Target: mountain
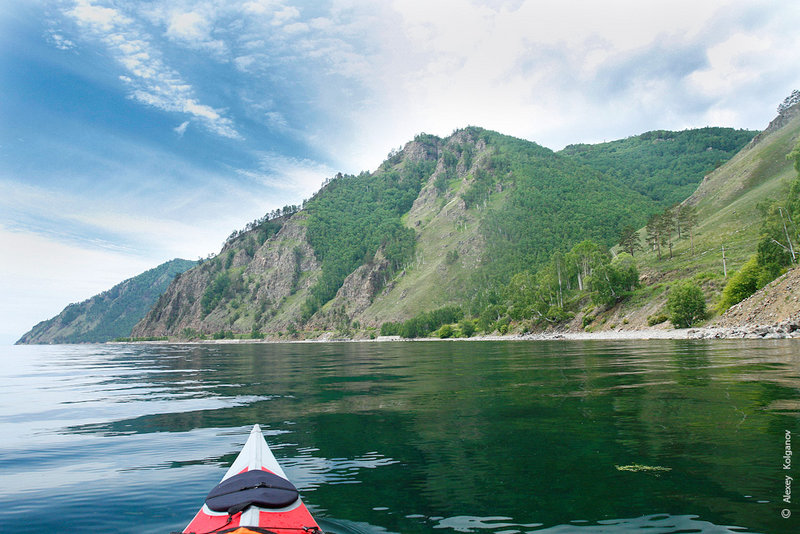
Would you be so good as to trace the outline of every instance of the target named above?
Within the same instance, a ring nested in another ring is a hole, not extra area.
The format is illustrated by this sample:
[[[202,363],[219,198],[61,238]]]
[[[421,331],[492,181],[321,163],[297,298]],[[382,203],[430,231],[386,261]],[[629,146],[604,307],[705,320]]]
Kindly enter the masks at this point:
[[[172,281],[182,273],[194,266],[197,262],[180,259],[174,259],[123,282],[110,289],[83,302],[70,304],[58,315],[35,326],[19,340],[16,344],[86,343],[91,342],[102,342],[129,336],[134,325],[141,320]]]
[[[779,115],[732,158],[705,176],[683,205],[694,207],[698,219],[690,238],[685,232],[682,239],[675,238],[672,256],[665,253],[659,259],[657,251],[650,248],[636,254],[636,264],[642,276],[643,285],[627,300],[610,309],[594,314],[594,321],[584,320],[582,314],[577,315],[571,326],[576,329],[584,325],[597,330],[616,328],[633,329],[647,326],[649,318],[664,316],[667,294],[674,285],[684,281],[691,281],[702,287],[711,315],[711,324],[717,321],[715,308],[728,281],[757,251],[762,231],[765,207],[780,199],[787,199],[791,185],[799,175],[787,156],[800,141],[800,103],[782,107]],[[743,314],[733,318],[721,316],[718,323],[729,327],[738,321],[755,317],[763,321],[770,314],[783,317],[791,312],[785,306],[794,306],[793,313],[800,314],[800,305],[791,292],[784,292],[779,301],[788,303],[781,307],[762,308],[760,313]],[[766,295],[770,289],[766,287],[759,297],[759,302],[777,301],[776,295]],[[642,228],[639,232],[641,240],[645,240],[646,229]],[[782,285],[775,284],[772,291],[782,292]]]
[[[725,163],[754,137],[754,131],[707,127],[677,132],[658,130],[620,140],[591,145],[581,144],[568,146],[560,152],[569,155],[595,169],[618,178],[624,184],[666,207],[682,201],[691,195],[698,185],[698,178]]]
[[[518,273],[535,271],[548,263],[554,253],[565,252],[587,238],[606,248],[614,244],[624,226],[642,226],[649,216],[673,201],[687,185],[694,188],[706,175],[745,145],[757,133],[715,128],[677,132],[656,132],[601,146],[573,146],[558,153],[530,142],[471,126],[443,139],[423,133],[390,156],[376,171],[355,176],[337,174],[300,208],[252,222],[244,231],[234,232],[217,256],[198,265],[173,282],[131,334],[135,337],[166,336],[189,339],[208,336],[301,334],[314,337],[333,330],[343,335],[374,335],[383,323],[399,321],[449,306],[459,306],[475,314],[500,302],[507,283]],[[664,179],[666,168],[681,179]]]

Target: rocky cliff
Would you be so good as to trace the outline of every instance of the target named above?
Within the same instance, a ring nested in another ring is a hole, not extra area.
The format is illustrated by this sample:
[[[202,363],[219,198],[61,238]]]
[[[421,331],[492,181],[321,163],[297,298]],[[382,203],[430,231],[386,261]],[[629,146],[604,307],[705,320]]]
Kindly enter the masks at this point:
[[[269,331],[282,331],[300,322],[300,305],[318,276],[321,269],[306,238],[305,217],[302,213],[279,221],[281,229],[273,236],[265,236],[258,227],[227,242],[220,254],[186,273],[161,296],[152,309],[133,330],[133,337],[168,336],[180,335],[191,338],[201,333]]]
[[[307,330],[348,332],[353,327],[378,327],[384,320],[394,320],[414,314],[417,310],[454,303],[463,296],[464,283],[483,252],[476,217],[468,213],[458,193],[473,180],[472,172],[491,154],[485,143],[463,130],[436,147],[414,140],[384,163],[376,173],[398,172],[428,161],[434,171],[424,177],[421,190],[405,217],[405,225],[413,230],[416,250],[413,260],[398,268],[393,268],[382,245],[344,280],[334,297],[310,317],[303,318],[303,305],[309,297],[309,291],[320,278],[321,266],[306,236],[308,221],[304,211],[278,221],[282,226],[276,234],[260,241],[258,226],[229,241],[219,255],[186,273],[167,290],[133,332],[133,337],[172,336],[190,338],[212,334],[224,335],[226,331],[252,334],[289,332],[301,327]],[[448,168],[441,153],[462,153]]]

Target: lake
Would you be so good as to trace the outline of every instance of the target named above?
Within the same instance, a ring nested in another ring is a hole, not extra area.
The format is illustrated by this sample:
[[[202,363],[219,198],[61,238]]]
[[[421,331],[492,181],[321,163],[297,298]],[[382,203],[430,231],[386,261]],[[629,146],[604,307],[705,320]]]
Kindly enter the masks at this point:
[[[4,532],[97,532],[164,533],[184,528],[237,454],[254,423],[260,424],[274,453],[327,533],[557,533],[800,532],[800,476],[787,503],[783,502],[787,478],[799,474],[800,456],[785,453],[800,450],[800,340],[734,341],[651,340],[611,341],[316,343],[228,345],[103,345],[0,347],[0,529]]]

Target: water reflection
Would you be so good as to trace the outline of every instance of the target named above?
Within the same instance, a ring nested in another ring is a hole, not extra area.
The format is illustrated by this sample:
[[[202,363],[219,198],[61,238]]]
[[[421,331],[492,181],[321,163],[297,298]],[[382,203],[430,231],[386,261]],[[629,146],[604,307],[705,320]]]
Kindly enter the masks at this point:
[[[261,423],[273,450],[324,527],[332,532],[624,532],[646,529],[651,532],[794,532],[797,524],[779,518],[783,431],[799,431],[800,355],[795,341],[725,342],[669,340],[652,342],[423,343],[158,346],[15,347],[6,355],[0,404],[0,524],[37,530],[82,529],[122,532],[162,532],[182,528],[239,451],[252,424]],[[637,465],[669,467],[660,474],[618,471],[615,466]],[[92,512],[100,500],[114,513],[99,518]]]

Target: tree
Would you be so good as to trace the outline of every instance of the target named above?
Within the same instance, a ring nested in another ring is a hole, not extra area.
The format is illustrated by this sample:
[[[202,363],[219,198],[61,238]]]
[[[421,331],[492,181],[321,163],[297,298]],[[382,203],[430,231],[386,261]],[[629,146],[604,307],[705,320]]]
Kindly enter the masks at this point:
[[[796,243],[797,229],[793,219],[790,215],[790,210],[785,207],[782,202],[776,202],[764,211],[761,229],[761,240],[759,244],[759,265],[765,265],[772,262],[780,267],[797,263],[797,254]],[[768,258],[764,256],[764,252],[772,248],[775,252]]]
[[[661,245],[663,240],[662,235],[663,228],[660,223],[660,214],[652,214],[648,220],[646,227],[646,236],[647,242],[657,253],[657,259],[661,260]]]
[[[528,271],[525,271],[515,274],[505,289],[505,296],[508,303],[508,312],[513,319],[520,319],[531,316],[536,313],[536,305],[538,297],[538,286],[536,277]]]
[[[636,251],[641,251],[642,247],[638,231],[632,226],[628,225],[622,229],[619,242],[621,248],[626,252],[632,256],[634,256]]]
[[[800,90],[793,90],[791,94],[778,106],[777,110],[779,114],[783,113],[787,109],[800,101]]]
[[[696,208],[692,205],[686,204],[682,204],[678,206],[675,219],[679,234],[679,238],[681,238],[681,229],[685,233],[688,231],[690,239],[691,254],[694,255],[693,240],[693,232],[697,222],[697,217]]]
[[[611,306],[629,295],[631,291],[639,285],[639,275],[632,256],[626,253],[621,253],[609,263],[599,265],[589,279],[589,286],[593,303],[606,306]]]
[[[794,166],[796,171],[800,174],[800,141],[798,141],[792,151],[787,155],[787,159],[794,161]]]
[[[567,266],[568,279],[567,284],[570,289],[572,288],[571,282],[573,278],[577,281],[577,285],[579,292],[585,289],[585,281],[592,273],[595,266],[603,262],[609,261],[606,254],[596,242],[587,239],[577,244],[564,256],[564,260]]]
[[[800,261],[800,235],[796,222],[800,217],[800,175],[793,180],[786,197],[767,205],[759,205],[762,214],[761,237],[757,247],[756,262],[761,271],[759,279],[759,288],[779,275],[781,270]],[[795,160],[795,166],[800,173],[800,142],[786,158]]]
[[[667,309],[670,315],[670,320],[676,328],[687,328],[706,317],[706,308],[705,299],[702,291],[697,285],[690,281],[685,281],[671,288],[668,296],[667,305]]]
[[[668,246],[669,250],[669,257],[673,258],[673,249],[672,234],[674,233],[676,225],[674,216],[672,210],[667,209],[658,217],[658,224],[660,228],[660,232],[659,233],[662,244]]]
[[[476,327],[474,321],[470,319],[464,318],[458,324],[462,337],[470,338],[475,333]]]

